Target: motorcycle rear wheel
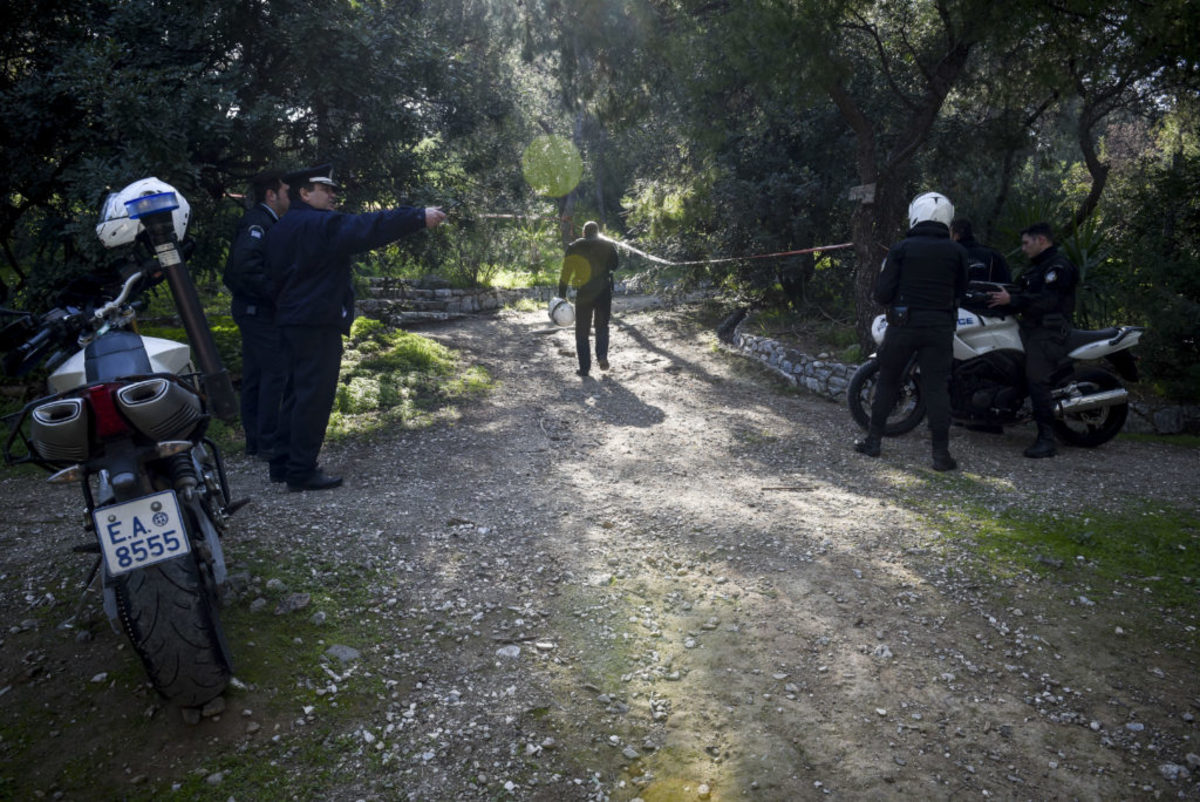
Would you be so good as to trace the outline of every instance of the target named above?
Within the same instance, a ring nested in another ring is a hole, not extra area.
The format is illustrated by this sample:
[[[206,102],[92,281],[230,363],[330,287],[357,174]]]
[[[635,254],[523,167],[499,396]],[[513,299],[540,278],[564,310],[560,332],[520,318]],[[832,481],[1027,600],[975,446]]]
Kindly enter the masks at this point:
[[[910,372],[904,379],[897,401],[890,412],[883,432],[885,436],[899,436],[916,428],[924,417],[926,410],[919,383]],[[847,389],[847,400],[853,418],[865,431],[869,427],[872,402],[874,397],[879,365],[877,358],[871,358],[862,364],[852,376]]]
[[[1057,437],[1065,444],[1080,447],[1093,448],[1108,442],[1120,432],[1128,416],[1128,404],[1124,403],[1092,410],[1064,414],[1063,418],[1054,420],[1053,426]],[[1106,371],[1098,368],[1086,368],[1076,372],[1070,380],[1080,386],[1083,391],[1093,393],[1123,388],[1120,380]]]
[[[221,694],[233,674],[217,612],[217,600],[211,583],[206,580],[205,571],[193,552],[159,564],[111,578],[111,585],[115,593],[121,622],[153,685],[164,697],[181,706],[199,706]]]

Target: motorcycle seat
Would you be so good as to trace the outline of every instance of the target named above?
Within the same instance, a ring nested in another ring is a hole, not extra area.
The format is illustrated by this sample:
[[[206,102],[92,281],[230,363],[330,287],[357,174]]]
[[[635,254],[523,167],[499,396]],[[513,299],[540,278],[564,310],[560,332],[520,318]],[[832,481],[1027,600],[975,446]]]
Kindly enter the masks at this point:
[[[1092,330],[1072,329],[1068,336],[1067,346],[1068,350],[1073,350],[1081,346],[1104,340],[1110,340],[1116,338],[1120,333],[1120,329],[1116,327],[1109,327],[1104,329]]]

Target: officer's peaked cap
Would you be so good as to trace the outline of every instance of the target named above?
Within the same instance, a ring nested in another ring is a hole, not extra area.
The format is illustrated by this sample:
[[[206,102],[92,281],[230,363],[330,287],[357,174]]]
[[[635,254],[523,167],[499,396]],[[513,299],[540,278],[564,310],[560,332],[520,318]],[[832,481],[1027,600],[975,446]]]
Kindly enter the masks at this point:
[[[284,175],[283,180],[291,187],[300,187],[308,184],[317,183],[325,184],[336,189],[340,187],[332,178],[332,164],[326,163],[293,171]]]

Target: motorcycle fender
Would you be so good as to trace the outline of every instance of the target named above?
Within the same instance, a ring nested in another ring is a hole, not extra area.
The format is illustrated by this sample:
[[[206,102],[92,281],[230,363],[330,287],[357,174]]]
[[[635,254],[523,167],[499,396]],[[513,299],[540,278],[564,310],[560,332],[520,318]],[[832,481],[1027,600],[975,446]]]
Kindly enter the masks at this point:
[[[218,587],[224,585],[227,575],[226,566],[218,533],[206,514],[200,510],[195,510],[196,518],[199,522],[204,535],[205,543],[212,557],[212,573],[214,582]]]
[[[1137,358],[1129,350],[1124,350],[1113,353],[1107,356],[1106,359],[1123,379],[1129,382],[1134,382],[1138,381],[1138,375]]]

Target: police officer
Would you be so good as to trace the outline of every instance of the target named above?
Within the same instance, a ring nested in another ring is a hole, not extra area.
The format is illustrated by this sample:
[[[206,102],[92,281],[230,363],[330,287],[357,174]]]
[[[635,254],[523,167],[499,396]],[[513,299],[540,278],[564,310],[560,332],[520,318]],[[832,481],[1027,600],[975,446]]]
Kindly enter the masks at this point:
[[[404,207],[363,214],[344,214],[336,210],[338,185],[333,181],[331,165],[325,164],[290,173],[283,178],[290,188],[291,210],[269,233],[267,240],[268,274],[277,283],[276,320],[280,330],[290,390],[283,405],[274,458],[270,462],[271,481],[286,481],[289,491],[321,490],[339,486],[343,478],[323,472],[317,461],[335,398],[342,353],[342,336],[348,334],[354,317],[354,291],[352,281],[352,256],[387,244],[410,233],[441,224],[447,216],[441,209]]]
[[[1067,338],[1072,327],[1076,288],[1079,281],[1079,271],[1055,246],[1052,228],[1046,222],[1039,222],[1021,231],[1021,249],[1030,260],[1030,267],[1020,275],[1015,293],[1003,290],[991,294],[990,307],[1008,306],[1019,315],[1020,330],[1025,351],[1025,370],[1037,433],[1034,443],[1023,452],[1027,458],[1055,457],[1056,449],[1053,427],[1054,411],[1051,393],[1053,374],[1067,353]]]
[[[879,369],[867,437],[854,445],[857,451],[872,457],[879,457],[886,420],[899,395],[899,376],[915,353],[920,370],[921,391],[925,400],[932,443],[932,467],[941,472],[955,469],[958,465],[949,452],[950,405],[948,388],[957,305],[967,286],[967,251],[950,239],[949,225],[953,217],[953,206],[945,196],[932,191],[916,197],[909,206],[910,229],[905,239],[891,248],[874,288],[874,299],[888,308],[886,333],[878,355]]]
[[[968,281],[982,281],[1008,284],[1012,282],[1011,272],[1006,260],[1000,252],[977,241],[974,236],[971,221],[965,218],[958,218],[951,223],[950,230],[952,239],[962,245],[968,254]]]
[[[283,180],[283,171],[269,170],[256,175],[250,182],[254,204],[240,219],[232,242],[222,280],[232,293],[232,316],[239,329],[242,347],[241,417],[245,435],[246,455],[270,460],[277,427],[285,377],[280,357],[282,347],[279,333],[275,325],[273,295],[266,273],[265,235],[289,208],[288,186]]]
[[[558,289],[559,297],[566,298],[568,284],[577,287],[575,324],[576,349],[579,366],[577,375],[587,377],[590,370],[590,353],[589,334],[594,322],[596,334],[595,348],[597,363],[601,370],[608,370],[609,327],[613,292],[613,275],[618,267],[617,247],[609,240],[600,236],[598,223],[589,220],[583,227],[584,236],[571,242],[566,249]]]

